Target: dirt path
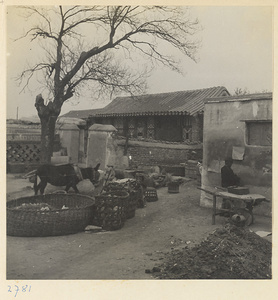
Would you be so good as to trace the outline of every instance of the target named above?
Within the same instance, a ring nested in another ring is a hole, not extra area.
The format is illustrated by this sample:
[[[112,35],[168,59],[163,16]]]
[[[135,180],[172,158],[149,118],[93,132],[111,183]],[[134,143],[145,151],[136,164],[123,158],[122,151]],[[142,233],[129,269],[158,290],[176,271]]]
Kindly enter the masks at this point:
[[[179,194],[169,194],[166,187],[158,190],[159,201],[148,203],[145,208],[136,210],[136,214],[134,218],[127,220],[123,228],[117,231],[90,233],[84,232],[72,235],[55,237],[33,238],[7,237],[7,279],[131,279],[154,279],[151,274],[145,273],[145,269],[152,269],[156,263],[163,260],[166,253],[172,250],[195,245],[205,238],[208,234],[225,223],[225,218],[218,217],[215,225],[211,225],[211,210],[199,207],[200,192],[196,187],[196,181],[189,181],[181,186]],[[261,218],[260,222],[253,225],[258,229],[271,231],[271,219]],[[26,187],[22,189],[23,194],[32,194],[32,190]],[[8,199],[13,198],[17,194],[10,192]],[[16,185],[12,185],[14,191]],[[25,182],[21,182],[24,187]]]

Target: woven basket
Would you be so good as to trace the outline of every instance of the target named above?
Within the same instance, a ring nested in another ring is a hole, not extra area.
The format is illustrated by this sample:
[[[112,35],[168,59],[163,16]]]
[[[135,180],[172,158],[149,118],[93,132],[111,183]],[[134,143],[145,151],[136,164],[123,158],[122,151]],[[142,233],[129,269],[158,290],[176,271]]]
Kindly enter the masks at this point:
[[[142,186],[140,186],[136,191],[135,189],[137,201],[137,208],[144,208],[146,205],[146,201],[144,196],[144,192]]]
[[[154,202],[158,200],[158,198],[156,189],[151,187],[147,187],[146,191],[145,192],[145,200],[148,202]]]
[[[171,181],[173,182],[169,182],[168,185],[168,193],[179,193],[179,182],[177,182]]]
[[[97,226],[101,226],[104,230],[116,230],[122,228],[124,224],[126,218],[125,209],[127,204],[128,196],[129,198],[129,193],[125,191],[109,191],[111,192],[106,192],[102,194],[95,197],[96,203],[96,208],[95,212],[93,216],[92,224]]]
[[[130,190],[132,191],[129,191],[129,197],[127,201],[127,204],[125,212],[126,214],[126,218],[129,219],[134,217],[135,216],[135,212],[137,207],[137,195],[135,191],[134,190]]]
[[[137,204],[135,205],[139,208],[144,208],[146,206],[146,202],[144,196],[143,188],[139,180],[135,180],[137,181],[131,181],[130,185],[130,189],[131,187],[132,191],[134,191]]]
[[[88,196],[77,194],[48,194],[44,195],[26,197],[13,200],[7,202],[7,234],[11,236],[32,237],[54,236],[71,234],[83,231],[90,222],[92,215],[94,204],[94,198]]]

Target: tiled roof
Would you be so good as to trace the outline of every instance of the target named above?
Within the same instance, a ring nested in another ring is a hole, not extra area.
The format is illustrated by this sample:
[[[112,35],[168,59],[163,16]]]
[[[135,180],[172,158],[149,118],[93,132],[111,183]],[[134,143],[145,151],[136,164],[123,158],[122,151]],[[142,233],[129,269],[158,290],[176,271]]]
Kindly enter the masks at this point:
[[[141,115],[153,115],[186,114],[193,115],[204,110],[204,99],[212,97],[219,97],[227,95],[230,95],[225,87],[214,87],[210,88],[195,90],[173,92],[156,94],[151,94],[138,96],[122,97],[117,97],[109,104],[96,113],[96,116],[108,116]]]
[[[98,109],[82,110],[71,111],[61,116],[64,117],[85,119],[91,116],[95,116],[99,117],[106,116],[116,116],[139,115],[167,115],[186,114],[193,115],[204,110],[204,99],[212,97],[220,97],[230,95],[226,87],[221,87],[216,87],[194,90],[183,91],[164,93],[142,95],[138,96],[122,97],[117,97],[109,104],[106,107]]]
[[[61,116],[62,117],[74,118],[87,119],[90,115],[94,115],[102,110],[100,109],[90,109],[88,110],[78,110],[70,111],[67,113]]]

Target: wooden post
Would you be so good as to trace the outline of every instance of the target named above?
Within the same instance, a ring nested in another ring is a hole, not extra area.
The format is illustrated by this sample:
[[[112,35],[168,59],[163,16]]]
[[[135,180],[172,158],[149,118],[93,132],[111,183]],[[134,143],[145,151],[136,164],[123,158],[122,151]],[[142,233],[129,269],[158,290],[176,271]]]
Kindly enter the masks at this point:
[[[212,221],[212,225],[215,225],[215,221],[216,209],[216,196],[214,193],[213,198],[213,206]]]
[[[215,225],[216,208],[216,200],[217,194],[219,197],[219,194],[217,192],[205,189],[201,187],[198,187],[196,188],[204,191],[207,193],[212,195],[213,197],[213,205],[212,220],[212,225]]]

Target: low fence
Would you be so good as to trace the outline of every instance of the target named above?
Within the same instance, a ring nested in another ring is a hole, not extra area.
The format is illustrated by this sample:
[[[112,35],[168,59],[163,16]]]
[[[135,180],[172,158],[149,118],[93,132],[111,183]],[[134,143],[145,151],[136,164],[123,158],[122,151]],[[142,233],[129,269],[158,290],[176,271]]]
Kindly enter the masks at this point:
[[[21,173],[26,172],[35,168],[40,164],[40,140],[12,140],[8,140],[7,143],[6,157],[7,161],[7,171],[13,173]]]
[[[6,157],[7,169],[5,170],[9,173],[22,173],[27,172],[33,170],[39,166],[41,162],[40,156],[41,152],[41,141],[35,139],[31,140],[7,140]],[[59,135],[55,139],[54,148],[58,149],[60,146]]]
[[[37,167],[40,163],[40,145],[41,141],[40,130],[40,126],[38,125],[12,124],[7,124],[7,131],[6,138],[7,142],[6,149],[6,154],[7,172],[14,173],[20,173],[27,172]]]
[[[39,125],[34,126],[30,126],[14,124],[8,124],[6,137],[7,141],[6,148],[6,171],[9,173],[24,173],[32,170],[36,168],[40,165],[41,143],[41,134]],[[60,145],[59,135],[55,135],[55,143],[54,147],[59,149]]]

